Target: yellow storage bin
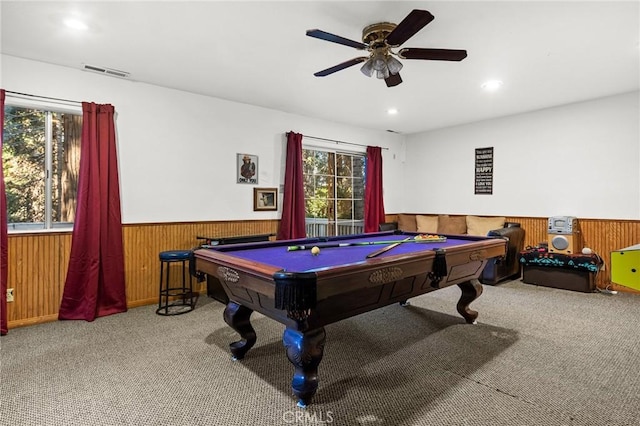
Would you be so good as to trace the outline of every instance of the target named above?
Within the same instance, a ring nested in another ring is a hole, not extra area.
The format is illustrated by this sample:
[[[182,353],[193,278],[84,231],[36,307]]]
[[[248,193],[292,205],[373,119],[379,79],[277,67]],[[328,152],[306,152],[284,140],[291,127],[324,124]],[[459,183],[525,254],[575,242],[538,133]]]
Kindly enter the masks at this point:
[[[640,244],[611,252],[611,281],[616,284],[638,290],[640,290]]]

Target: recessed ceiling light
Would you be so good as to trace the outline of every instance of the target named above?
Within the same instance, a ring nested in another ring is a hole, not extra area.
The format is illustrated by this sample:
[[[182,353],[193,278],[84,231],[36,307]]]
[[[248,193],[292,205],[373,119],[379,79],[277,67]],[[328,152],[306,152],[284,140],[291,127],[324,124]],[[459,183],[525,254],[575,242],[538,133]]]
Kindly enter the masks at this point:
[[[64,20],[64,24],[68,27],[72,29],[79,30],[87,30],[88,26],[83,22],[77,19],[73,18],[68,18]]]
[[[481,87],[485,90],[492,91],[496,90],[502,86],[503,82],[499,80],[489,80],[482,84]]]
[[[398,110],[395,108],[391,108],[387,110],[387,113],[390,115],[394,115],[398,113]]]

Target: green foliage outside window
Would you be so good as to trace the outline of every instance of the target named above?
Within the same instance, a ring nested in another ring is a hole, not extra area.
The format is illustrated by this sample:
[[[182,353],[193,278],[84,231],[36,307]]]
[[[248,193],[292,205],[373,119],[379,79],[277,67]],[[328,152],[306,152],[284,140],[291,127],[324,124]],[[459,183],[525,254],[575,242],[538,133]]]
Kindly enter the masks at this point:
[[[35,224],[39,228],[46,228],[58,223],[72,223],[75,215],[75,204],[79,166],[79,154],[82,116],[78,115],[31,108],[25,108],[7,105],[5,109],[2,154],[6,191],[8,224],[14,227],[18,224]]]
[[[352,154],[306,149],[303,152],[303,170],[305,197],[305,212],[308,223],[319,224],[325,223],[329,228],[339,232],[346,227],[355,232],[354,225],[361,227],[364,216],[364,194],[365,158],[363,154]],[[330,231],[327,235],[334,235]]]
[[[45,125],[46,113],[42,111],[20,108],[7,107],[5,111],[5,125],[3,131],[3,160],[9,223],[44,222],[44,192],[45,164]]]

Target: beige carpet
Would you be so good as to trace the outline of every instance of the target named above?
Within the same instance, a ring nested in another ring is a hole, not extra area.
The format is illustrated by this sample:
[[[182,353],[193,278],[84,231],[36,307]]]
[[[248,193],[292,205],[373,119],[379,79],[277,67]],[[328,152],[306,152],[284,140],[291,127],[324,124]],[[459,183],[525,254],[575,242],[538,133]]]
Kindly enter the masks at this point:
[[[153,305],[89,322],[78,321],[59,322],[14,329],[1,339],[0,424],[5,425],[320,425],[511,425],[591,425],[595,426],[638,425],[640,401],[640,296],[621,293],[617,295],[587,294],[533,286],[516,281],[494,287],[486,286],[484,294],[470,306],[480,312],[478,325],[467,325],[455,311],[460,289],[452,287],[415,298],[409,307],[394,305],[328,326],[325,354],[319,369],[320,385],[312,404],[305,410],[297,408],[289,387],[293,369],[281,344],[283,326],[257,313],[251,318],[259,340],[243,361],[231,361],[227,345],[238,337],[222,320],[223,305],[202,296],[195,311],[178,317],[155,316]]]

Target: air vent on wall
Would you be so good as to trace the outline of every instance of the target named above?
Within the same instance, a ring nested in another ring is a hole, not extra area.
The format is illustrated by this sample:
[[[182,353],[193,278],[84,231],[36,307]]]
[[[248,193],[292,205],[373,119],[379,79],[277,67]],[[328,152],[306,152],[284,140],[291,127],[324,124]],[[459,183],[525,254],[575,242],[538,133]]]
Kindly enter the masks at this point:
[[[130,73],[123,71],[102,67],[87,64],[83,64],[82,67],[83,70],[105,75],[121,78],[130,78]]]

